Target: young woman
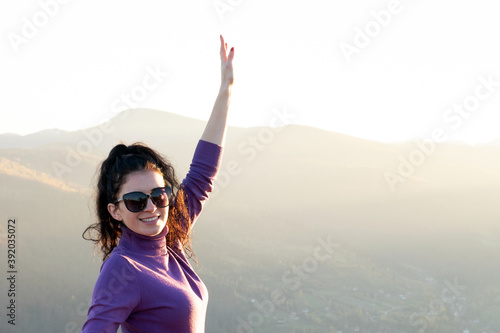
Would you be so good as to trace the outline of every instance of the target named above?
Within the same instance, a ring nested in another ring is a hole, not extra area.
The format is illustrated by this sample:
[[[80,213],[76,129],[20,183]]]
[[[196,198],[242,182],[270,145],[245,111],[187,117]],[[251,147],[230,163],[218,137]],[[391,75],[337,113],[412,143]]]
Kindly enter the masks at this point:
[[[233,79],[233,67],[234,47],[229,52],[222,36],[220,52],[222,73],[221,86],[210,117],[202,136],[196,148],[190,170],[181,184],[177,181],[172,165],[154,150],[142,144],[125,145],[121,144],[114,147],[100,167],[97,190],[97,208],[98,222],[90,226],[84,233],[94,231],[98,235],[93,239],[103,252],[103,264],[93,292],[92,301],[82,332],[116,332],[120,324],[123,333],[132,332],[172,332],[179,333],[204,332],[205,320],[208,297],[207,289],[188,262],[190,231],[213,187],[213,182],[219,166],[226,130],[226,122]]]

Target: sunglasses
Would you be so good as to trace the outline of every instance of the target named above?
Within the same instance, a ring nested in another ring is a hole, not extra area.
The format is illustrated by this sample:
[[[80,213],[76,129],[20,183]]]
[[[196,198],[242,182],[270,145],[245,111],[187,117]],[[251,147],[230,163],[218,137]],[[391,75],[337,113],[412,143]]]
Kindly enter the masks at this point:
[[[152,202],[155,206],[160,208],[164,208],[168,206],[172,196],[172,191],[171,187],[162,187],[153,189],[149,195],[145,194],[141,192],[132,192],[124,194],[121,199],[116,200],[114,203],[115,205],[121,201],[123,201],[127,209],[131,212],[139,212],[143,210],[147,206],[148,198],[150,198]]]

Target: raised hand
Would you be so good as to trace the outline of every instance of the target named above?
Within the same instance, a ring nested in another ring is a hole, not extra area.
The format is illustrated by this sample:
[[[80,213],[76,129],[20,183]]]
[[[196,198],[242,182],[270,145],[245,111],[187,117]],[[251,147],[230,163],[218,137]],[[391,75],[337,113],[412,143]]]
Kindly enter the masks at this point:
[[[234,79],[232,62],[234,57],[234,47],[231,48],[228,53],[227,46],[227,42],[226,44],[222,35],[220,35],[221,45],[220,49],[221,67],[221,85],[227,85],[229,86],[233,84]]]

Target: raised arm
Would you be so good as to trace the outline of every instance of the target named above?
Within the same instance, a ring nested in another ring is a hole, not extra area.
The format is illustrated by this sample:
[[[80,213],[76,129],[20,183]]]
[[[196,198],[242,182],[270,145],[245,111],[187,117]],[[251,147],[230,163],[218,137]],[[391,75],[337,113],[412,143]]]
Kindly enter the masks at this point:
[[[221,44],[220,50],[221,66],[221,85],[211,114],[201,138],[202,140],[222,146],[224,145],[227,125],[227,118],[232,87],[234,78],[233,77],[233,68],[232,63],[234,55],[234,46],[228,53],[227,45],[224,41],[224,39],[221,34],[220,38]]]

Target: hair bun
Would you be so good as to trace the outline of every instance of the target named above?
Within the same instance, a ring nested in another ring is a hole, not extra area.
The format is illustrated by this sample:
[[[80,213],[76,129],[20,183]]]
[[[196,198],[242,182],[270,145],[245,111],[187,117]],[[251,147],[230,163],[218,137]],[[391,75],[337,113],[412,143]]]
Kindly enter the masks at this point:
[[[111,169],[118,159],[120,157],[130,154],[129,150],[127,146],[123,144],[119,144],[114,147],[113,147],[108,156],[104,162],[105,165],[106,163],[106,169]]]

